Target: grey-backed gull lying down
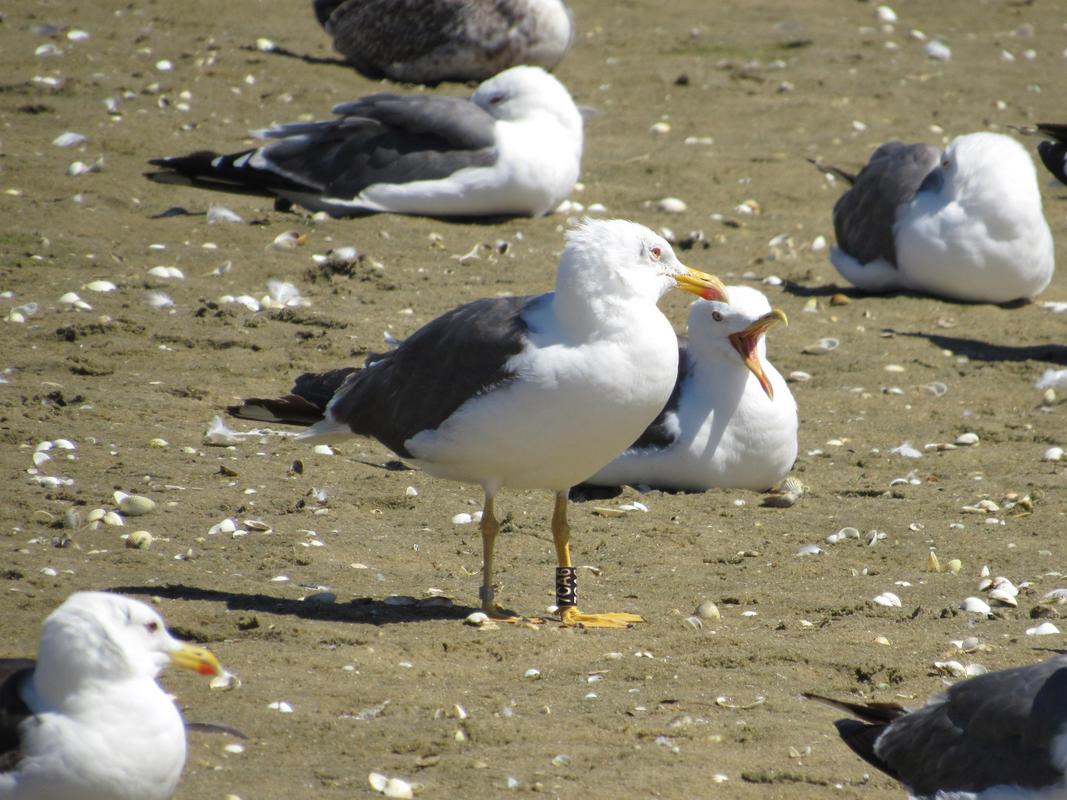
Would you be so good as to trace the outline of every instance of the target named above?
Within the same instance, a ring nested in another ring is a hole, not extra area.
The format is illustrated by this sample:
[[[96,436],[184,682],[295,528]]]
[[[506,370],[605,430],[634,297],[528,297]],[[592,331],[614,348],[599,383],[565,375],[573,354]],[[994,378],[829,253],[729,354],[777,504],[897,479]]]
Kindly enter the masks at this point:
[[[639,224],[615,220],[589,221],[570,231],[559,264],[554,292],[530,297],[484,298],[453,309],[415,331],[392,351],[368,359],[366,366],[299,376],[290,395],[277,400],[249,399],[227,410],[236,416],[254,420],[312,425],[301,437],[314,441],[369,435],[434,476],[483,486],[485,501],[481,525],[483,544],[482,606],[488,614],[502,615],[494,600],[492,573],[494,544],[499,528],[494,511],[495,496],[502,487],[550,489],[555,495],[552,528],[557,560],[557,603],[563,623],[616,628],[641,619],[626,613],[584,614],[577,609],[567,521],[567,491],[629,445],[663,408],[674,386],[678,363],[677,338],[656,302],[674,286],[710,299],[725,299],[725,288],[719,279],[681,265],[667,241]]]
[[[956,137],[943,152],[931,145],[889,142],[876,149],[867,164],[856,176],[831,168],[853,185],[835,204],[833,215],[837,244],[830,258],[842,276],[859,288],[875,291],[909,290],[965,301],[1001,303],[1036,297],[1050,282],[1054,267],[1053,239],[1043,212],[1033,161],[1022,145],[1006,135],[984,132]]]
[[[762,293],[748,286],[729,286],[729,303],[711,300],[696,300],[690,310],[687,337],[679,336],[679,374],[673,394],[657,418],[629,448],[584,483],[598,486],[645,485],[660,489],[703,490],[715,487],[766,490],[778,484],[790,470],[797,455],[797,406],[784,378],[766,358],[765,332],[775,323],[787,321],[784,312],[772,308]]]
[[[809,699],[819,700],[862,719],[840,719],[836,724],[843,741],[864,760],[903,783],[912,797],[925,800],[1053,800],[1067,795],[1067,657],[1061,655],[1038,664],[989,673],[957,683],[929,700],[925,706],[912,712],[894,703],[857,704],[806,694]]]
[[[384,77],[403,82],[435,84],[444,81],[482,81],[511,66],[528,65],[553,69],[568,51],[573,37],[571,13],[563,0],[313,0],[317,19],[334,39],[334,47],[360,72],[373,79]]]
[[[168,662],[209,676],[221,673],[221,667],[210,651],[177,641],[169,635],[160,616],[144,603],[104,592],[77,592],[51,613],[43,623],[36,662],[24,659],[0,659],[0,797],[4,800],[166,800],[174,793],[186,759],[185,727],[176,705],[155,680]]]
[[[541,216],[550,212],[569,194],[579,176],[583,142],[582,117],[563,84],[540,67],[517,66],[481,84],[470,98],[380,93],[334,107],[335,120],[286,124],[256,132],[257,137],[273,140],[263,146],[226,155],[204,152],[149,161],[165,171],[147,174],[151,179],[166,183],[189,183],[202,188],[275,196],[315,211],[323,210],[335,216],[387,212],[438,217]]]

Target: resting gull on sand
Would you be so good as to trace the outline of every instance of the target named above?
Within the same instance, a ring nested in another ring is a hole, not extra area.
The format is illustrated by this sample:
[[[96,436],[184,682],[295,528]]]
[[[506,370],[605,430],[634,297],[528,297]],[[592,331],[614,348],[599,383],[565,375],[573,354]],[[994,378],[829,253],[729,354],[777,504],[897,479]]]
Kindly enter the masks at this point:
[[[271,196],[336,216],[384,212],[440,217],[503,216],[541,216],[554,210],[572,189],[579,176],[583,142],[582,117],[563,84],[540,67],[517,66],[481,84],[470,98],[424,95],[373,94],[335,107],[336,120],[285,124],[254,133],[257,137],[275,140],[260,147],[225,155],[207,151],[149,161],[164,171],[147,174],[157,182],[191,184],[203,188]]]
[[[299,376],[290,395],[277,400],[248,399],[228,411],[245,419],[311,425],[300,437],[316,442],[370,435],[431,475],[483,486],[485,500],[481,524],[483,552],[482,608],[494,617],[515,621],[495,603],[492,576],[494,545],[499,528],[493,503],[502,487],[547,489],[555,493],[551,527],[557,557],[556,582],[557,603],[563,623],[616,628],[642,619],[627,613],[584,614],[578,610],[567,519],[567,491],[629,445],[663,408],[674,386],[678,363],[677,338],[656,302],[674,286],[710,299],[725,299],[725,288],[720,280],[682,265],[665,239],[634,222],[588,220],[569,232],[558,268],[555,291],[537,296],[484,298],[455,308],[420,328],[389,352],[368,358],[365,366]]]
[[[144,603],[104,592],[80,592],[73,594],[44,620],[36,659],[0,659],[0,800],[165,800],[173,795],[186,759],[185,727],[176,705],[155,680],[168,662],[209,676],[222,673],[220,665],[209,651],[172,639],[159,615]]]
[[[571,13],[563,0],[313,0],[317,20],[334,39],[334,47],[361,73],[375,79],[383,77],[402,82],[435,84],[444,81],[482,81],[509,67],[523,64],[553,69],[568,51],[573,38]]]
[[[880,292],[904,289],[964,301],[1003,303],[1036,297],[1050,282],[1054,267],[1053,239],[1044,215],[1033,162],[1023,146],[1006,135],[984,132],[956,137],[943,152],[931,145],[890,141],[876,149],[865,167],[856,176],[835,168],[822,168],[846,178],[853,186],[837,201],[833,213],[837,245],[831,252],[831,260],[842,276],[861,289]]]
[[[911,797],[921,800],[1053,800],[1067,795],[1067,656],[1060,655],[1041,663],[990,673],[959,682],[929,700],[924,707],[910,711],[894,703],[850,703],[811,694],[803,695],[859,717],[835,722],[843,741],[864,760],[904,784]]]
[[[797,407],[790,390],[777,369],[767,360],[764,334],[774,323],[787,321],[783,311],[771,307],[763,293],[748,286],[728,286],[729,303],[712,300],[695,300],[689,313],[688,336],[679,336],[679,373],[673,394],[657,418],[625,452],[583,483],[602,486],[645,485],[660,489],[699,491],[715,487],[766,490],[780,483],[792,466],[797,454]]]

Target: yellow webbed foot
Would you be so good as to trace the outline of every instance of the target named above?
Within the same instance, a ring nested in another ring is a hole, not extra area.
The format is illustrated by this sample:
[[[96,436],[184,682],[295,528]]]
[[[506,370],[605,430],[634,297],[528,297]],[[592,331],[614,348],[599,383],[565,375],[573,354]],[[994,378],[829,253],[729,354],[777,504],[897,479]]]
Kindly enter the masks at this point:
[[[539,625],[545,622],[544,618],[522,616],[510,610],[500,607],[494,603],[490,605],[483,604],[482,611],[488,616],[491,621],[498,623]]]
[[[637,623],[645,622],[639,615],[622,612],[595,613],[589,614],[580,612],[576,606],[567,606],[560,609],[561,622],[565,626],[574,626],[612,628],[625,628]]]

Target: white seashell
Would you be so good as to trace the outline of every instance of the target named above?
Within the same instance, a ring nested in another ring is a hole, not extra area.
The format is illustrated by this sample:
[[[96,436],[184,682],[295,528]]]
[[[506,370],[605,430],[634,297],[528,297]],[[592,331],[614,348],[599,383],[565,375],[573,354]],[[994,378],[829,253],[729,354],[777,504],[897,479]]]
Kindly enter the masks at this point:
[[[209,529],[208,535],[231,534],[237,530],[237,523],[231,518],[226,518]]]
[[[827,245],[826,237],[819,235],[812,241],[811,248],[812,252],[819,252],[825,249]]]
[[[687,204],[682,200],[675,197],[666,197],[657,202],[656,207],[659,211],[673,214],[684,213],[687,209]]]
[[[1055,601],[1056,604],[1063,604],[1067,603],[1067,589],[1063,588],[1048,591],[1042,598],[1042,603],[1045,603],[1049,601]]]
[[[114,511],[107,511],[102,519],[105,525],[114,526],[124,526],[124,520],[121,514]]]
[[[281,713],[293,713],[293,709],[291,705],[284,701],[275,701],[268,704],[268,708],[279,711]]]
[[[979,641],[977,637],[967,637],[958,643],[958,648],[964,652],[973,652],[979,648]]]
[[[45,463],[51,460],[51,456],[49,456],[47,452],[41,451],[34,451],[32,458],[33,462],[36,467],[41,467]]]
[[[68,40],[75,42],[80,42],[88,40],[90,38],[90,34],[83,30],[77,29],[69,30],[66,35]]]
[[[959,574],[962,568],[962,563],[960,559],[952,559],[945,565],[946,571],[952,574]]]
[[[541,676],[541,671],[535,668],[530,668],[525,671],[524,676],[529,679],[539,679]]]
[[[894,592],[885,592],[873,598],[873,602],[880,605],[888,607],[901,607],[902,605],[900,598]]]
[[[695,611],[695,615],[702,620],[717,620],[721,618],[720,612],[715,603],[710,600],[705,600],[699,604]]]
[[[306,234],[301,234],[299,231],[291,230],[280,233],[276,236],[269,246],[272,249],[283,251],[289,251],[305,244],[307,240]]]
[[[337,454],[333,447],[327,444],[320,444],[313,447],[313,452],[318,455],[326,455],[331,456]]]
[[[379,792],[383,792],[388,782],[388,778],[386,776],[376,772],[371,772],[368,777],[368,782],[373,790]]]
[[[167,280],[171,279],[184,280],[184,273],[178,268],[173,266],[164,266],[160,265],[151,268],[147,271],[149,275],[158,278]]]
[[[64,305],[73,306],[81,302],[81,298],[74,292],[67,292],[60,297],[58,302]]]
[[[978,435],[972,432],[966,432],[957,437],[955,441],[956,445],[967,446],[975,445],[979,443],[979,439]]]
[[[658,121],[651,126],[649,130],[652,135],[659,136],[663,136],[671,132],[671,127],[669,123],[662,121]]]
[[[272,40],[262,37],[256,39],[256,49],[262,52],[272,52],[277,50],[277,45]]]
[[[213,204],[209,206],[207,213],[207,220],[209,224],[226,223],[233,223],[238,224],[243,222],[243,219],[237,214],[231,210],[221,205]]]
[[[95,292],[106,293],[114,291],[118,288],[117,285],[110,281],[106,280],[95,280],[86,284],[81,287],[87,290]]]
[[[208,688],[227,690],[235,689],[241,687],[241,681],[237,676],[229,672],[224,669],[221,674],[212,679]]]
[[[64,132],[58,136],[53,140],[52,144],[58,147],[64,147],[62,148],[77,146],[86,142],[89,138],[84,135],[73,132]]]
[[[942,382],[934,382],[924,387],[928,394],[937,397],[944,396],[947,392],[948,386]]]
[[[471,514],[466,512],[462,512],[453,516],[451,520],[453,525],[459,525],[470,524],[473,519]]]
[[[1034,627],[1029,628],[1024,632],[1028,635],[1034,636],[1043,635],[1051,635],[1060,633],[1059,629],[1053,623],[1046,621]]]
[[[491,621],[489,616],[485,613],[481,611],[476,611],[467,616],[464,621],[467,624],[476,627],[482,627],[487,625]]]
[[[129,495],[117,490],[114,495],[116,502],[121,510],[128,516],[139,516],[153,511],[156,507],[156,503],[149,498],[138,495]]]
[[[886,5],[881,5],[877,7],[876,12],[877,19],[881,22],[886,23],[895,23],[898,19],[897,15],[893,9]]]
[[[145,530],[139,530],[130,534],[126,539],[125,544],[126,548],[133,549],[148,549],[151,545],[154,539],[151,533]]]
[[[788,374],[788,381],[793,382],[801,383],[811,380],[811,374],[803,371],[794,371]]]
[[[152,308],[161,309],[171,308],[175,305],[173,300],[164,292],[154,290],[146,293],[145,300]]]
[[[934,661],[932,665],[935,670],[939,673],[945,675],[958,678],[963,677],[967,674],[967,670],[961,662],[954,660],[946,661]]]
[[[92,509],[87,515],[86,519],[88,523],[102,521],[107,512],[102,508]]]
[[[992,611],[991,607],[983,600],[974,596],[966,598],[960,605],[959,608],[964,611],[986,615],[990,615]]]
[[[1061,447],[1055,446],[1047,449],[1042,456],[1042,461],[1059,461],[1063,459],[1064,453],[1064,449]]]
[[[923,51],[926,56],[934,60],[943,61],[947,62],[951,57],[951,51],[949,47],[939,40],[934,40],[929,42],[924,46]]]
[[[1000,590],[1014,597],[1018,596],[1019,591],[1009,579],[1001,576],[996,576],[991,583],[991,588]]]
[[[157,61],[155,65],[156,69],[162,72],[168,72],[173,70],[173,63],[169,60],[163,59],[158,61]]]
[[[1004,605],[1015,607],[1019,606],[1015,595],[1010,592],[1003,589],[998,588],[990,591],[988,596],[992,599]]]
[[[796,554],[798,556],[807,556],[820,554],[824,552],[822,548],[815,544],[808,544],[801,547]]]

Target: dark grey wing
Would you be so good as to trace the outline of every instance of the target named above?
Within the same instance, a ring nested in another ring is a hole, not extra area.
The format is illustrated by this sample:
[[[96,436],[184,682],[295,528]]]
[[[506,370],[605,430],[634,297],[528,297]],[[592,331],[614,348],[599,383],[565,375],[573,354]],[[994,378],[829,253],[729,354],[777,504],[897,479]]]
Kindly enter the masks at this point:
[[[420,59],[454,42],[465,43],[463,15],[467,0],[350,0],[344,3],[334,0],[316,0],[316,14],[320,15],[330,9],[324,27],[334,38],[334,48],[365,76],[377,78],[390,75],[390,68]]]
[[[654,420],[628,449],[667,449],[678,439],[679,429],[676,419],[684,385],[690,374],[690,366],[688,356],[688,339],[684,336],[679,336],[679,366],[675,385],[665,406]]]
[[[534,304],[550,301],[550,294],[534,297],[483,298],[451,310],[417,330],[396,349],[382,354],[370,365],[350,375],[330,405],[329,417],[349,426],[353,432],[374,437],[401,456],[412,457],[404,443],[421,431],[436,429],[467,400],[491,391],[514,377],[506,363],[525,347],[528,328],[523,314]]]
[[[1050,173],[1063,183],[1067,183],[1067,124],[1039,123],[1036,127],[1043,133],[1051,137],[1055,141],[1043,141],[1038,144],[1038,152],[1043,163]]]
[[[18,728],[25,719],[33,715],[23,699],[22,688],[32,677],[35,661],[28,659],[0,659],[0,773],[14,770],[22,756]]]
[[[378,94],[337,106],[338,120],[283,125],[260,132],[262,136],[277,140],[258,148],[221,156],[209,151],[149,161],[169,172],[148,175],[154,180],[171,183],[174,173],[202,187],[272,194],[295,192],[351,200],[371,184],[441,179],[467,167],[492,165],[496,158],[494,118],[467,98]]]
[[[235,417],[259,421],[309,426],[323,419],[327,405],[349,375],[360,368],[346,367],[322,373],[304,373],[297,378],[290,394],[280,398],[247,398],[237,405],[227,407],[227,412]]]
[[[1067,658],[1060,656],[1042,663],[983,675],[954,685],[939,699],[892,722],[878,740],[875,752],[916,795],[932,795],[938,791],[975,791],[1001,784],[1035,787],[1058,783],[1064,777],[1052,758],[1051,745],[1067,724]]]
[[[834,205],[833,218],[838,247],[855,258],[859,263],[864,264],[881,258],[896,267],[896,256],[893,228],[898,208],[912,199],[930,172],[937,168],[941,152],[930,144],[906,144],[893,140],[876,149],[863,169],[858,173],[852,186]]]

